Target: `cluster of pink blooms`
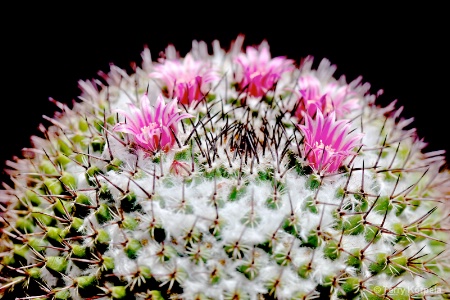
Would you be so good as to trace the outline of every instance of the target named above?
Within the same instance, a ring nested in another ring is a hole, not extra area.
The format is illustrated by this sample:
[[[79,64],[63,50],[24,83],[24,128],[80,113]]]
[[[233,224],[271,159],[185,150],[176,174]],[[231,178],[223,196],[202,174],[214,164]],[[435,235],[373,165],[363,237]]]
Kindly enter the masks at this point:
[[[160,150],[167,152],[174,146],[178,123],[181,119],[193,117],[189,114],[185,113],[180,114],[177,103],[189,106],[197,104],[202,101],[211,88],[211,83],[217,82],[220,78],[219,73],[211,64],[201,60],[196,60],[189,54],[184,58],[160,59],[159,64],[155,65],[149,76],[159,80],[165,89],[166,97],[174,99],[167,106],[159,95],[155,109],[151,108],[146,94],[142,99],[140,111],[135,105],[130,104],[130,114],[120,109],[119,113],[126,117],[126,122],[117,124],[113,130],[130,134],[136,144],[146,150],[153,152]],[[358,146],[362,136],[361,134],[350,134],[350,124],[348,120],[343,119],[346,114],[360,107],[358,100],[349,90],[348,86],[335,83],[323,83],[315,76],[308,74],[300,76],[298,80],[297,101],[292,113],[293,117],[297,120],[299,128],[305,137],[303,149],[305,157],[313,170],[320,173],[333,173],[337,171],[347,157],[354,155],[353,149]],[[268,47],[247,47],[245,53],[238,54],[233,60],[237,68],[235,73],[236,87],[238,91],[252,97],[262,97],[275,86],[284,73],[294,70],[294,61],[285,57],[271,57]]]
[[[359,145],[363,134],[350,134],[350,121],[343,118],[352,111],[360,108],[358,101],[353,92],[349,91],[349,86],[345,85],[340,86],[336,83],[328,83],[323,85],[319,79],[311,75],[304,75],[299,78],[298,83],[300,88],[299,92],[300,96],[296,104],[294,115],[300,122],[304,121],[304,125],[299,124],[298,128],[303,132],[305,139],[303,150],[309,164],[312,169],[322,174],[337,172],[346,158],[356,154],[353,149]]]

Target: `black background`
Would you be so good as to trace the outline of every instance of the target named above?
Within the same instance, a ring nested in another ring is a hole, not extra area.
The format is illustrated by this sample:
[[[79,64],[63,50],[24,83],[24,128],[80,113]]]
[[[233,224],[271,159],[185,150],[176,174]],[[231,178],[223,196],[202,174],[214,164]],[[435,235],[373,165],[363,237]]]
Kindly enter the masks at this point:
[[[49,96],[63,103],[70,103],[79,96],[78,80],[98,78],[96,73],[101,70],[107,72],[111,63],[128,70],[131,62],[141,63],[140,55],[145,45],[149,46],[153,59],[171,42],[184,55],[190,50],[192,40],[203,40],[209,44],[217,38],[226,49],[239,33],[246,34],[245,45],[258,44],[264,39],[268,40],[273,56],[285,55],[298,61],[307,55],[313,55],[317,61],[325,57],[338,67],[336,75],[346,74],[348,82],[362,74],[364,82],[370,82],[372,94],[383,88],[385,94],[378,100],[383,106],[398,98],[398,106],[405,106],[403,117],[415,117],[413,125],[428,144],[427,151],[447,149],[447,161],[450,153],[448,104],[450,100],[449,51],[448,41],[450,28],[443,7],[406,7],[393,11],[393,7],[353,7],[339,11],[322,3],[321,7],[290,6],[275,2],[263,7],[245,9],[234,3],[218,2],[219,7],[210,7],[204,12],[188,7],[175,10],[176,4],[168,2],[160,7],[138,5],[131,7],[93,7],[89,4],[61,7],[27,6],[3,9],[1,44],[1,102],[0,169],[5,168],[5,161],[20,153],[21,148],[30,146],[30,135],[39,134],[37,128],[40,123],[46,124],[41,115],[52,116],[56,107],[48,101]],[[2,173],[1,181],[7,180],[6,175]]]

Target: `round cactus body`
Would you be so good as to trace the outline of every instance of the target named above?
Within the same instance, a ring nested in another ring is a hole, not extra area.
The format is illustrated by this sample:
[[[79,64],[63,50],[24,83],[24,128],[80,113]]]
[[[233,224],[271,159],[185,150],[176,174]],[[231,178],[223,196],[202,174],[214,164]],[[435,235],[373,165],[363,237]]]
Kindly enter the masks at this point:
[[[243,48],[243,36],[239,36],[227,50],[215,41],[210,54],[206,43],[194,41],[191,51],[182,58],[171,44],[157,61],[152,61],[149,49],[144,48],[141,65],[131,74],[113,65],[108,73],[100,73],[99,80],[78,82],[82,93],[72,107],[55,101],[59,110],[41,130],[42,136],[32,136],[33,148],[24,149],[21,157],[8,162],[12,186],[6,185],[0,194],[1,234],[0,294],[5,299],[378,299],[445,299],[449,297],[450,257],[448,253],[450,176],[445,167],[443,151],[425,153],[425,144],[394,104],[380,107],[368,86],[359,78],[349,83],[343,78],[333,78],[335,66],[325,59],[314,69],[312,56],[299,63],[285,57],[271,57],[267,42]]]

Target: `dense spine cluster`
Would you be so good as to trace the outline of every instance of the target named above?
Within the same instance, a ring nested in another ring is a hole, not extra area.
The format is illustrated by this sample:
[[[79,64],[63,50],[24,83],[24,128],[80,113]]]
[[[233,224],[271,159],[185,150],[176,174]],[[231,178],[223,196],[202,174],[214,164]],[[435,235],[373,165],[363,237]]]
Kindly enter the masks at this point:
[[[192,49],[183,59],[171,45],[157,61],[153,61],[147,48],[142,52],[142,64],[129,73],[115,65],[97,80],[79,82],[81,94],[72,107],[54,100],[59,111],[40,128],[42,135],[32,137],[33,146],[7,163],[12,185],[5,184],[0,196],[0,297],[7,299],[382,299],[448,299],[450,295],[449,214],[450,176],[445,167],[443,151],[424,152],[425,143],[410,126],[412,119],[403,119],[394,102],[384,108],[376,104],[376,97],[359,78],[349,83],[344,78],[334,79],[335,66],[325,59],[314,69],[312,56],[298,63],[284,57],[271,57],[267,42],[243,49],[243,36],[238,36],[227,51],[213,41],[213,53],[209,55],[206,43],[194,41]]]

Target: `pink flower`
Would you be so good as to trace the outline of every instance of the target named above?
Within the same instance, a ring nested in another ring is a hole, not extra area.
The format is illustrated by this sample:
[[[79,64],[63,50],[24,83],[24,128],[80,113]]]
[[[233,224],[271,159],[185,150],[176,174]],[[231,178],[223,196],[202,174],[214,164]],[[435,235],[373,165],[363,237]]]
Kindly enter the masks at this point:
[[[151,107],[147,94],[144,94],[141,99],[141,109],[137,108],[133,103],[129,103],[129,113],[120,109],[116,111],[126,118],[126,122],[121,122],[115,125],[112,130],[129,134],[137,145],[147,151],[154,152],[161,150],[165,152],[169,151],[174,145],[176,141],[174,136],[177,132],[177,124],[181,119],[193,117],[192,115],[185,113],[180,114],[177,105],[177,99],[173,99],[167,106],[161,94],[158,96],[155,109]]]
[[[304,115],[314,116],[318,109],[324,113],[331,111],[328,106],[330,103],[328,95],[322,94],[321,89],[321,84],[319,80],[315,77],[306,75],[299,78],[298,83],[300,87],[300,96],[297,102],[295,110],[295,115],[299,120],[303,119]]]
[[[259,50],[254,47],[247,47],[246,53],[240,53],[236,59],[236,61],[242,69],[241,72],[237,72],[236,78],[240,91],[246,91],[249,96],[260,97],[266,94],[276,83],[280,78],[283,73],[292,70],[294,67],[294,61],[290,59],[286,59],[285,57],[276,57],[272,59],[268,47],[260,47]]]
[[[331,83],[323,84],[317,77],[310,75],[304,75],[299,78],[298,83],[300,87],[300,94],[294,114],[299,120],[303,119],[305,114],[313,117],[317,110],[319,110],[324,114],[327,114],[333,111],[336,113],[336,116],[339,120],[352,111],[361,108],[356,97],[352,98],[356,93],[349,91],[350,87],[347,85],[340,86],[336,83]]]
[[[194,60],[190,54],[187,54],[183,61],[176,59],[169,60],[169,59],[160,60],[161,63],[154,67],[154,71],[148,75],[152,78],[161,79],[167,90],[167,97],[172,98],[178,98],[180,102],[185,105],[190,105],[203,99],[209,88],[208,83],[215,81],[219,79],[218,73],[208,64],[206,62]]]
[[[317,110],[314,121],[308,114],[305,118],[305,125],[297,125],[304,134],[305,138],[303,150],[309,164],[314,171],[321,173],[333,173],[337,171],[347,157],[352,156],[357,154],[352,151],[354,147],[361,145],[359,141],[364,134],[354,134],[350,133],[350,124],[348,120],[342,120],[336,121],[335,116],[335,112],[331,112],[325,118],[320,110]]]

